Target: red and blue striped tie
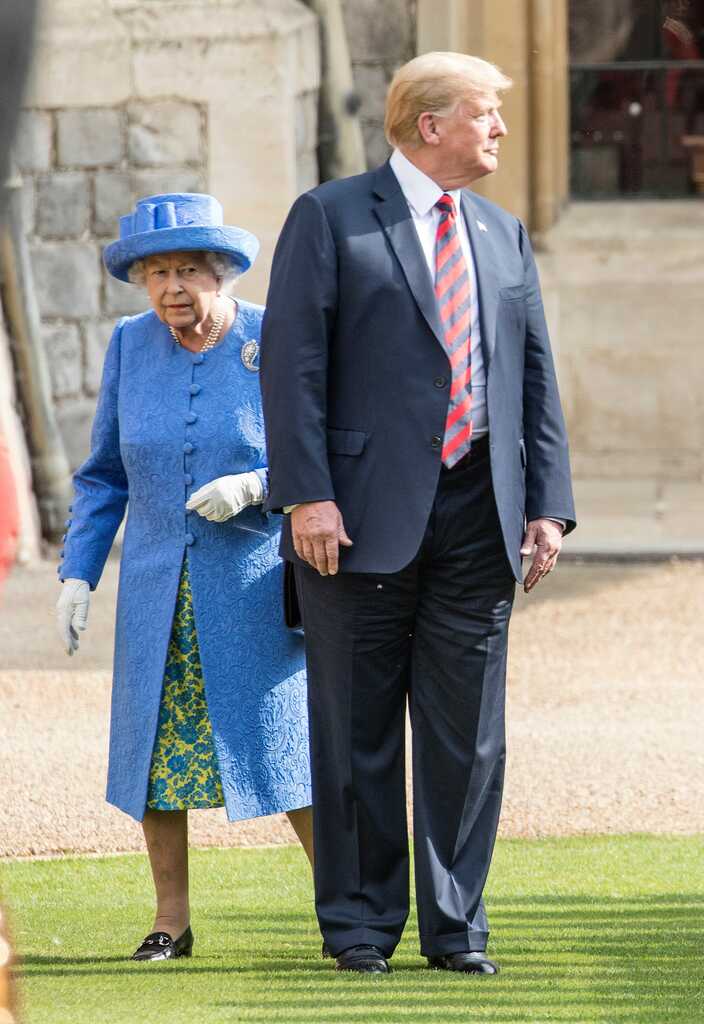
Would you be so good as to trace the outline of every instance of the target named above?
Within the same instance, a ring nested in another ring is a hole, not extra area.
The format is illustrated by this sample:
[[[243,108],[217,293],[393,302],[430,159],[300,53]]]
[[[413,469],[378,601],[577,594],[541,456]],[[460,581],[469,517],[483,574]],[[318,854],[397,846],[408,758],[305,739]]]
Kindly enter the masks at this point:
[[[441,458],[444,465],[450,469],[470,450],[472,429],[471,408],[471,340],[470,336],[471,312],[470,280],[456,225],[456,211],[452,197],[445,193],[436,204],[441,214],[436,236],[436,265],[435,288],[444,334],[444,343],[451,367],[451,389]]]

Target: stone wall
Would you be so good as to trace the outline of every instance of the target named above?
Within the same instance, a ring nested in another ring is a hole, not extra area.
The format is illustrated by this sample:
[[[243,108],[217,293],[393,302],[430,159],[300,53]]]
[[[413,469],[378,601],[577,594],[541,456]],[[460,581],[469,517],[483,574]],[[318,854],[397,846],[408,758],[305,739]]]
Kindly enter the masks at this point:
[[[396,69],[416,55],[416,0],[342,0],[355,85],[362,102],[360,117],[369,168],[379,166],[388,156],[390,151],[383,132],[384,108],[387,87]]]
[[[16,160],[23,178],[24,209],[37,287],[37,294],[58,416],[72,467],[84,456],[87,432],[99,386],[105,349],[117,316],[141,312],[146,307],[145,292],[111,278],[102,267],[101,247],[116,237],[119,216],[130,210],[136,198],[163,191],[203,191],[207,181],[206,152],[207,112],[203,105],[172,100],[149,102],[133,101],[115,106],[24,111],[16,145]]]
[[[704,289],[704,203],[671,201],[667,202],[573,203],[546,238],[539,259],[546,308],[569,432],[574,474],[578,479],[619,481],[650,480],[659,488],[670,482],[704,483],[704,361],[702,357],[701,296]]]
[[[226,222],[245,226],[259,237],[262,247],[258,262],[237,288],[244,298],[264,300],[272,251],[281,224],[296,194],[317,184],[317,93],[319,82],[318,26],[313,14],[294,0],[52,0],[39,38],[33,80],[21,120],[15,155],[23,180],[24,211],[59,424],[72,468],[85,458],[105,348],[116,318],[146,309],[145,292],[112,279],[102,268],[101,248],[118,235],[118,217],[131,211],[136,199],[159,192],[210,191],[224,204]]]

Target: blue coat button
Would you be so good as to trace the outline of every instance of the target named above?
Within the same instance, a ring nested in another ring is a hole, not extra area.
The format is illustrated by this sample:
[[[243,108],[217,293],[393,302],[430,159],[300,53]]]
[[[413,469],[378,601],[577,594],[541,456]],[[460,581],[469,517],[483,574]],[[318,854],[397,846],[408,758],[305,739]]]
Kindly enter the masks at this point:
[[[202,389],[200,384],[192,383],[189,389],[191,395],[195,395],[199,394]]]
[[[188,473],[184,475],[184,483],[188,486],[192,485],[193,481],[193,477],[192,475]]]
[[[191,424],[195,423],[198,419],[197,415],[193,412],[189,412],[186,416],[186,423]]]
[[[191,532],[185,534],[185,542],[187,546],[193,545],[195,541],[195,537]]]
[[[197,364],[202,364],[204,361],[205,357],[202,353],[198,353],[194,358],[193,362]]]
[[[69,528],[71,525],[72,521],[71,519],[67,519],[64,524],[65,528]]]
[[[186,454],[190,454],[193,452],[194,448],[193,444],[189,442],[186,442],[183,446],[183,452]]]

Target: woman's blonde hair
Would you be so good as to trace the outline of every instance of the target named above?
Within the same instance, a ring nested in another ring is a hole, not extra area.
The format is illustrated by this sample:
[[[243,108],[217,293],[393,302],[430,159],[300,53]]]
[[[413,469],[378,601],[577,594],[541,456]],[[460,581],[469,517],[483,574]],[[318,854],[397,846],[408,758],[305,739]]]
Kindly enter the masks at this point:
[[[503,91],[509,89],[513,83],[498,67],[478,57],[452,52],[431,52],[416,57],[397,70],[391,82],[387,96],[384,128],[387,140],[391,146],[407,145],[417,146],[423,143],[417,125],[420,114],[427,112],[440,115],[451,115],[459,103],[465,100]]]

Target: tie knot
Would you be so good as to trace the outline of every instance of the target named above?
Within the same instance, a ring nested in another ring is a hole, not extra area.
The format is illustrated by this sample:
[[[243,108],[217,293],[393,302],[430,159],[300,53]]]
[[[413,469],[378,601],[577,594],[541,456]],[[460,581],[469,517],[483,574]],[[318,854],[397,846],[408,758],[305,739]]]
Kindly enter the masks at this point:
[[[454,202],[451,196],[447,194],[443,194],[436,204],[436,207],[440,210],[442,214],[453,216],[455,215],[455,209]]]

